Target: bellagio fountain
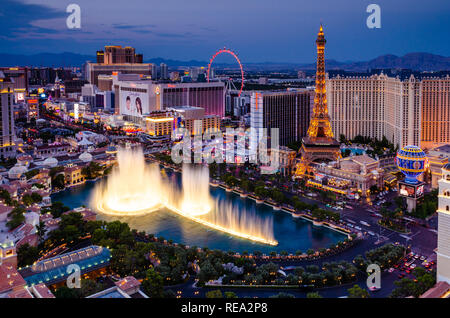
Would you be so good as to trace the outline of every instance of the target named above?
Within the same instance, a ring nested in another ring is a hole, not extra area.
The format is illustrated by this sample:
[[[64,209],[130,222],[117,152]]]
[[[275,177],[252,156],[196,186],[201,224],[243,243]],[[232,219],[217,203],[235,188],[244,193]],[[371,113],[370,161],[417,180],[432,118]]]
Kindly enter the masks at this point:
[[[181,189],[166,179],[162,178],[160,167],[154,163],[150,164],[146,163],[141,148],[131,149],[121,148],[117,153],[118,164],[107,179],[96,186],[91,204],[101,213],[114,216],[127,216],[136,217],[158,211],[165,207],[169,211],[209,228],[234,236],[264,244],[277,245],[273,232],[273,218],[268,216],[262,218],[253,211],[246,211],[225,200],[215,199],[211,196],[209,186],[209,171],[206,167],[184,164],[182,170],[182,184]]]

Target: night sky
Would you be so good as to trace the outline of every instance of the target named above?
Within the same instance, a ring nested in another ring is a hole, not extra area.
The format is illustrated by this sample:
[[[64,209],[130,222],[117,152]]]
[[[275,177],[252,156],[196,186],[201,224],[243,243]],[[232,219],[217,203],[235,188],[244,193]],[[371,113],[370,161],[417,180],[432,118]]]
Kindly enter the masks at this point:
[[[70,52],[92,55],[105,45],[127,45],[136,47],[138,53],[144,53],[144,59],[159,57],[182,60],[207,60],[216,50],[225,46],[236,50],[243,62],[285,62],[306,63],[315,61],[315,39],[320,22],[323,22],[327,42],[326,53],[327,58],[342,61],[359,61],[368,60],[384,54],[402,55],[411,52],[427,52],[450,57],[450,1],[444,0],[253,0],[108,0],[2,0],[0,10],[0,53],[31,54],[45,52]],[[71,3],[77,3],[81,8],[82,24],[80,30],[69,30],[66,26],[66,7]],[[369,29],[366,25],[366,8],[371,2],[381,6],[381,29]]]

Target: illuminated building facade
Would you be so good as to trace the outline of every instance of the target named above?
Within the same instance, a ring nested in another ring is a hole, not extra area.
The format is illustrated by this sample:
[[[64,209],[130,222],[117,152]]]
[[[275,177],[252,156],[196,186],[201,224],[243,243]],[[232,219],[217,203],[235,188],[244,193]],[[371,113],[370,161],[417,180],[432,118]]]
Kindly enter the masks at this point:
[[[39,118],[39,101],[37,98],[33,97],[34,98],[27,98],[26,100],[27,118],[27,122],[31,122],[30,121],[32,118],[37,119]]]
[[[444,144],[450,144],[450,78],[448,75],[444,78],[426,78],[422,80],[422,110],[421,133],[422,146],[428,148]]]
[[[138,74],[144,76],[146,75],[151,76],[152,64],[138,63],[140,64],[107,64],[87,63],[87,79],[90,83],[96,85],[98,88],[98,79],[99,75],[111,75],[114,73],[119,72],[123,74]]]
[[[348,139],[352,139],[358,135],[374,138],[381,140],[384,136],[391,142],[402,147],[408,145],[420,145],[420,82],[413,77],[405,81],[382,74],[368,77],[342,77],[338,76],[327,80],[327,92],[332,128],[337,136],[343,135]]]
[[[131,47],[111,46],[105,46],[104,51],[97,51],[97,63],[92,63],[88,62],[85,67],[85,77],[88,82],[99,87],[98,79],[99,75],[111,75],[118,72],[125,74],[138,74],[142,76],[151,76],[153,64],[149,63],[143,63],[143,58],[142,54],[136,54],[135,49]]]
[[[112,76],[113,80],[113,87],[115,99],[115,113],[124,115],[126,120],[137,122],[141,121],[143,115],[151,113],[155,111],[166,110],[170,108],[185,106],[200,107],[204,109],[204,114],[223,118],[225,110],[225,84],[222,82],[216,82],[170,83],[159,82],[132,74],[122,74],[120,73]],[[141,103],[141,107],[137,113],[133,107],[136,103],[138,97]]]
[[[450,77],[440,78],[424,78],[420,80],[412,76],[408,79],[403,80],[381,74],[368,77],[345,77],[337,76],[327,80],[327,94],[332,128],[337,136],[344,134],[348,140],[358,135],[381,139],[384,135],[391,142],[402,147],[408,145],[415,145],[428,148],[450,143]]]
[[[295,166],[295,162],[296,152],[293,150],[289,148],[284,146],[281,146],[277,148],[279,149],[271,149],[271,153],[272,151],[276,157],[278,154],[279,170],[280,174],[284,176],[288,176],[292,175],[293,169]]]
[[[221,125],[221,117],[214,115],[206,115],[204,109],[200,107],[184,106],[179,107],[173,107],[168,109],[173,113],[175,120],[174,128],[184,128],[188,130],[191,135],[199,134],[203,133],[209,129],[209,131],[220,131]]]
[[[442,177],[439,181],[438,208],[438,236],[437,259],[437,282],[446,281],[444,282],[450,283],[450,164],[446,164],[442,170]]]
[[[4,243],[0,243],[0,265],[10,265],[14,267],[15,269],[17,266],[17,256],[16,249],[15,245],[11,242],[2,242]]]
[[[16,153],[15,139],[14,122],[14,111],[13,107],[14,101],[14,84],[12,80],[6,77],[2,77],[0,83],[0,131],[1,135],[0,140],[0,158],[3,159],[13,157],[15,157]]]
[[[382,189],[383,183],[383,177],[384,171],[380,166],[380,162],[366,155],[359,155],[345,158],[341,158],[334,162],[328,164],[322,163],[316,163],[312,164],[315,173],[313,178],[307,180],[307,185],[316,188],[334,192],[344,195],[356,194],[357,193],[361,196],[368,196],[371,185]]]
[[[142,63],[142,58],[143,58],[142,54],[135,54],[135,48],[131,47],[113,46],[105,46],[104,51],[97,51],[97,64],[109,64],[107,65],[115,64],[122,64],[126,63],[133,64],[137,64]]]
[[[174,118],[172,117],[167,116],[167,114],[163,114],[165,115],[153,115],[146,117],[146,131],[149,135],[154,136],[166,136],[171,135],[173,128]]]
[[[24,97],[28,94],[29,84],[29,69],[25,67],[0,67],[0,72],[2,72],[5,77],[10,79],[13,84],[14,91],[16,95],[15,98],[16,101],[23,101]]]
[[[325,39],[322,25],[321,24],[316,42],[317,48],[317,66],[316,75],[315,94],[313,112],[307,133],[307,136],[302,139],[302,146],[300,150],[301,160],[297,166],[296,173],[297,178],[303,176],[309,169],[309,165],[314,162],[334,161],[340,158],[340,145],[334,138],[333,132],[331,127],[330,118],[328,113],[326,87],[325,82],[325,60],[324,53],[326,40]]]
[[[156,85],[159,87],[159,104],[161,105],[161,109],[166,109],[172,107],[183,106],[188,105],[196,107],[201,107],[205,109],[205,115],[215,115],[223,118],[225,111],[225,95],[226,91],[224,82],[212,82],[208,83],[194,82],[192,83],[161,83]]]
[[[257,129],[262,128],[267,128],[267,136],[271,137],[271,128],[279,128],[279,146],[286,146],[299,140],[306,135],[310,117],[310,101],[311,95],[309,91],[284,91],[282,92],[253,92],[250,98],[250,126]],[[255,142],[262,136],[253,136],[252,141]],[[252,149],[256,149],[256,145],[252,145]],[[257,134],[259,133],[256,129],[253,133]]]

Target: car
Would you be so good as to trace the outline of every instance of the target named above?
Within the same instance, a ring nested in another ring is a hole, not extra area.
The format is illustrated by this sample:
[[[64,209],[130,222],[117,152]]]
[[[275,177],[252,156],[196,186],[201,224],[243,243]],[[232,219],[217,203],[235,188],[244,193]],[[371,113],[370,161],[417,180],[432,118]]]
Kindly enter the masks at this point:
[[[358,226],[355,226],[355,229],[359,231],[363,230]]]
[[[416,268],[417,265],[415,264],[411,264],[410,268],[412,269]]]
[[[414,256],[415,259],[419,259],[419,255],[417,254],[415,255]]]
[[[405,271],[408,275],[409,274],[411,273],[411,269],[410,271],[409,269]]]
[[[391,268],[387,271],[390,273],[391,273],[396,269],[392,268]]]
[[[423,261],[427,258],[425,256],[421,256],[420,259],[422,261]]]
[[[379,291],[381,288],[381,287],[372,286],[368,288],[370,289],[369,290],[373,292]]]

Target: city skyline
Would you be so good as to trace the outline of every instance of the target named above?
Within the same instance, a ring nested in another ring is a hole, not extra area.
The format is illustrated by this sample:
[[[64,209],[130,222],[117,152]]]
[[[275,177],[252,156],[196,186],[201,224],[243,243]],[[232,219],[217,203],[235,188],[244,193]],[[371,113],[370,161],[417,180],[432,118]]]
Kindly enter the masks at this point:
[[[299,0],[250,0],[244,1],[168,0],[163,3],[135,0],[123,2],[101,0],[66,3],[56,0],[4,0],[0,9],[0,237],[0,298],[110,298],[149,299],[150,308],[185,313],[279,313],[277,298],[297,298],[280,304],[284,310],[315,298],[450,298],[450,45],[447,40],[449,4],[431,0],[424,6],[417,0],[371,3],[367,0]]]
[[[48,53],[72,52],[91,55],[100,47],[111,44],[136,46],[146,59],[161,57],[180,60],[208,60],[210,55],[223,46],[231,47],[238,52],[242,60],[251,63],[271,62],[304,63],[312,62],[314,58],[312,47],[314,32],[321,21],[329,39],[327,50],[327,58],[342,61],[366,61],[381,55],[392,54],[399,56],[412,52],[426,52],[443,56],[450,56],[450,43],[439,40],[445,37],[445,32],[450,26],[445,17],[450,10],[450,4],[435,0],[432,4],[422,7],[420,1],[402,1],[405,5],[391,4],[386,1],[379,1],[381,12],[381,28],[370,29],[366,26],[368,1],[352,1],[339,7],[333,7],[325,12],[322,8],[331,2],[327,0],[314,3],[304,1],[299,5],[288,0],[275,7],[268,1],[238,3],[234,0],[225,4],[211,3],[201,0],[186,4],[177,1],[176,5],[152,4],[138,0],[133,1],[134,6],[126,7],[114,3],[107,6],[104,1],[90,2],[83,0],[77,2],[81,9],[81,29],[67,29],[66,20],[69,15],[66,11],[66,2],[37,0],[27,1],[8,0],[0,10],[2,46],[0,52],[13,54]],[[100,9],[104,12],[100,17],[97,13]]]

